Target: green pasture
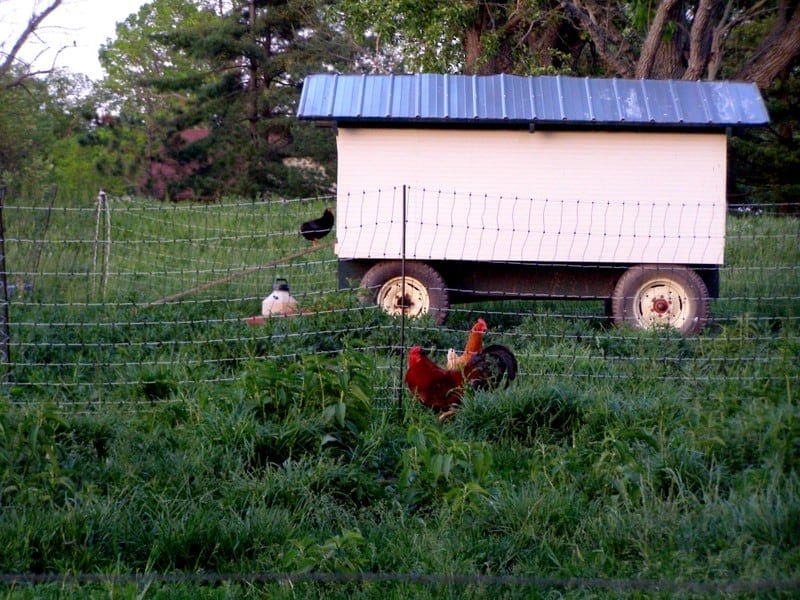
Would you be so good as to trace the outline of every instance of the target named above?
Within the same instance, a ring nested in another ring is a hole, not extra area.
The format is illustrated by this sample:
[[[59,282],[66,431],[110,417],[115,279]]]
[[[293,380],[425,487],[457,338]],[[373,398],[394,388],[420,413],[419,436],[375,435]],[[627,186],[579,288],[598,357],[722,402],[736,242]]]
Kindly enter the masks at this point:
[[[800,587],[800,243],[800,220],[766,215],[730,218],[720,298],[712,303],[713,321],[701,335],[688,339],[668,331],[636,331],[609,327],[601,301],[497,302],[457,306],[444,328],[425,320],[404,324],[359,303],[353,292],[337,291],[335,254],[330,246],[283,261],[308,247],[297,234],[298,222],[320,214],[325,200],[251,203],[231,201],[205,206],[160,205],[136,201],[112,203],[109,254],[94,207],[5,206],[6,270],[18,286],[9,300],[10,356],[0,404],[0,574],[61,574],[63,581],[34,584],[24,577],[0,583],[4,597],[317,598],[795,597]],[[514,348],[521,374],[506,390],[470,393],[455,418],[442,424],[401,389],[403,346],[422,344],[442,363],[448,347],[459,347],[477,315],[488,320],[490,340]],[[290,581],[283,579],[202,585],[179,575],[206,574],[382,574],[387,581]],[[285,277],[307,315],[247,325],[276,277]],[[502,576],[557,579],[551,586],[497,581]],[[130,579],[88,582],[71,579],[74,574],[126,576]],[[176,579],[148,581],[147,574],[173,574]],[[474,576],[471,582],[448,580],[446,576]]]

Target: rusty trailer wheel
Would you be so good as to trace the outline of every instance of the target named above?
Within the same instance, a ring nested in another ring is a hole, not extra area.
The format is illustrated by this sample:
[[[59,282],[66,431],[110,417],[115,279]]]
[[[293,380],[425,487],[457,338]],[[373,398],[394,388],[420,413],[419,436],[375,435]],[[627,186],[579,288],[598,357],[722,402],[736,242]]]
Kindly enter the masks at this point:
[[[444,280],[438,272],[427,264],[419,262],[407,262],[403,273],[402,263],[398,261],[385,261],[373,265],[364,275],[361,281],[361,286],[365,292],[361,299],[364,303],[377,304],[386,314],[397,316],[403,314],[412,320],[430,312],[438,326],[445,322],[449,308],[449,300]]]
[[[616,284],[611,301],[612,318],[616,325],[630,324],[641,329],[648,329],[662,327],[672,327],[687,335],[698,334],[706,324],[709,314],[709,294],[703,279],[694,271],[684,266],[657,265],[637,265],[626,270]]]

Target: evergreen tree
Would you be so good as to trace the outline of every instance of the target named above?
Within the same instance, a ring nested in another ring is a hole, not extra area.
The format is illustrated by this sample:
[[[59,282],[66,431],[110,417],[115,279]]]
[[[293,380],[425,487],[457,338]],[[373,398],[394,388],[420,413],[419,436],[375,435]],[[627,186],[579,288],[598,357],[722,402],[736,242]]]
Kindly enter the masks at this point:
[[[106,122],[116,126],[92,138],[92,142],[116,149],[119,155],[116,162],[129,164],[131,178],[138,192],[161,198],[165,196],[176,197],[184,185],[177,176],[188,169],[181,169],[177,160],[169,156],[169,148],[180,145],[182,132],[176,130],[181,124],[179,118],[196,100],[198,88],[212,81],[213,64],[167,45],[162,40],[181,31],[209,27],[218,20],[214,14],[200,10],[192,0],[154,0],[144,5],[116,28],[116,39],[100,48],[100,61],[107,75],[102,84],[108,95],[100,109]],[[142,138],[137,152],[130,153],[130,145],[121,143],[120,137],[136,137]]]
[[[772,125],[764,129],[746,130],[731,138],[731,172],[733,176],[729,186],[729,195],[732,203],[745,205],[747,209],[754,205],[766,205],[784,214],[800,214],[800,73],[796,68],[787,78],[776,82],[764,94]]]
[[[294,118],[302,82],[306,74],[326,68],[347,68],[347,56],[339,34],[322,21],[322,3],[317,0],[239,0],[231,3],[232,7],[196,25],[180,26],[175,30],[155,36],[157,41],[208,66],[207,72],[184,78],[163,78],[152,83],[159,90],[193,89],[194,97],[172,120],[173,134],[166,145],[169,156],[181,164],[194,166],[177,187],[189,187],[200,197],[217,197],[226,193],[254,197],[270,193],[293,195],[317,193],[330,188],[335,154],[331,132],[314,130]],[[188,143],[183,132],[189,129],[207,132],[206,136]]]

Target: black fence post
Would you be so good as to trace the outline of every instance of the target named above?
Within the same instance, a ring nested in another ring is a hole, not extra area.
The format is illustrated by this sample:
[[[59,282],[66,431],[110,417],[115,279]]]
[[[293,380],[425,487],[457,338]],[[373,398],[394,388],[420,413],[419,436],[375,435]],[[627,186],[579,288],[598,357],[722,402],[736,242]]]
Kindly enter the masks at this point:
[[[401,271],[401,287],[403,298],[403,304],[401,312],[400,350],[399,354],[400,358],[398,397],[398,412],[402,418],[404,382],[405,344],[405,327],[406,317],[405,294],[405,287],[406,283],[405,278],[406,242],[406,185],[402,185],[402,232]]]
[[[10,374],[10,365],[11,361],[10,352],[9,310],[5,249],[5,240],[3,220],[3,211],[5,195],[7,189],[5,185],[0,184],[0,360],[4,369],[1,375],[3,382],[8,382]]]

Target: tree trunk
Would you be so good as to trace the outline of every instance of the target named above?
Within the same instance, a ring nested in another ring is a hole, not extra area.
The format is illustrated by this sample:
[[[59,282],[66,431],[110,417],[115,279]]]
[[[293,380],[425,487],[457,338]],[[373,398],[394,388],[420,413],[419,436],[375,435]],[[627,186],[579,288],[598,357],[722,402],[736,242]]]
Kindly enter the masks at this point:
[[[247,84],[250,108],[248,118],[250,136],[254,141],[257,137],[258,105],[258,97],[259,93],[258,86],[258,66],[252,57],[248,61],[249,80]],[[252,43],[256,44],[256,0],[250,0],[249,5],[249,32]]]
[[[650,74],[650,78],[659,79],[679,79],[683,77],[686,69],[686,65],[684,56],[688,53],[688,37],[684,29],[678,28],[674,33],[671,38],[663,40],[658,49],[655,62]]]
[[[653,76],[657,61],[660,57],[658,68],[662,75],[669,74],[674,70],[674,59],[672,49],[668,48],[661,49],[666,26],[680,0],[661,0],[654,18],[649,28],[636,68],[635,78],[645,78]]]
[[[708,66],[711,55],[711,36],[712,32],[711,19],[712,11],[719,6],[719,0],[700,0],[693,19],[690,35],[690,45],[688,65],[683,78],[689,80],[697,80],[702,78]]]
[[[723,54],[723,43],[734,24],[730,21],[733,5],[733,0],[727,0],[723,13],[718,23],[714,28],[712,32],[711,41],[707,66],[708,80],[715,80],[721,66]]]
[[[782,12],[778,16],[773,30],[756,53],[735,76],[736,79],[742,79],[756,83],[760,89],[765,89],[800,56],[800,9],[795,1],[790,20],[786,20],[787,12]]]
[[[467,75],[477,74],[478,64],[482,51],[481,36],[481,32],[477,23],[472,27],[466,29],[464,41],[465,61],[464,70]]]

